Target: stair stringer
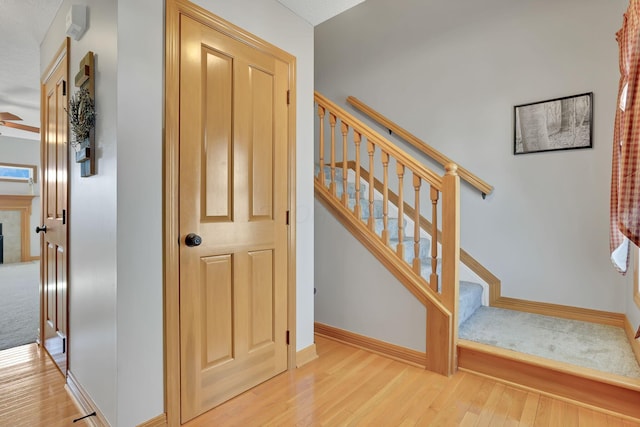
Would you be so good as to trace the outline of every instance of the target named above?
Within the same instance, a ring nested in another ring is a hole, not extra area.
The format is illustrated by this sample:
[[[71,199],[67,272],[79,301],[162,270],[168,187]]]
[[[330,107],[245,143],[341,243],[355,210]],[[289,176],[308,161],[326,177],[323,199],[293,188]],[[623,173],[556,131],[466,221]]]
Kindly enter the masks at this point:
[[[382,242],[379,236],[369,229],[366,224],[356,218],[351,210],[344,206],[343,202],[335,198],[330,190],[320,184],[318,180],[314,181],[316,199],[377,259],[427,310],[425,367],[430,370],[448,376],[453,374],[457,366],[457,353],[455,348],[457,339],[457,329],[454,325],[457,317],[443,303],[440,295],[431,289],[423,278],[413,271],[409,265],[398,258],[396,253]],[[435,352],[429,349],[439,349]]]

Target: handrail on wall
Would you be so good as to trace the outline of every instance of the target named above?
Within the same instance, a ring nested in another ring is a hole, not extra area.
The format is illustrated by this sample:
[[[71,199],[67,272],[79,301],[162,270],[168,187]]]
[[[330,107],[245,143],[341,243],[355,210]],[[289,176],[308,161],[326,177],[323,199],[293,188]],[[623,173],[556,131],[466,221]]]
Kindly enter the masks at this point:
[[[352,96],[348,96],[346,101],[360,111],[372,119],[400,137],[423,153],[437,162],[444,167],[446,165],[454,162],[446,156],[420,139],[358,99]],[[493,191],[493,187],[469,171],[458,164],[458,174],[460,178],[466,181],[481,192],[483,199]]]

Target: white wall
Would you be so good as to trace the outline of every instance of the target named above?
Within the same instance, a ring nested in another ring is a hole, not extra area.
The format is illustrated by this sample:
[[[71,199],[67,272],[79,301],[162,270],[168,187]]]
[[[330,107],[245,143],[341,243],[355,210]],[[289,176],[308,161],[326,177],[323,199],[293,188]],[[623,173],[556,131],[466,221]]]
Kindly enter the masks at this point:
[[[71,318],[70,369],[113,426],[137,425],[162,413],[164,409],[162,319],[162,135],[164,44],[164,2],[142,0],[137,2],[88,0],[90,28],[80,41],[71,43],[71,77],[75,75],[80,58],[90,49],[96,53],[97,153],[97,176],[80,179],[77,166],[72,164],[70,186],[70,314]],[[245,0],[241,1],[198,1],[199,5],[297,56],[297,201],[298,205],[297,244],[297,348],[301,349],[313,344],[313,220],[312,155],[313,28],[274,0]],[[71,2],[65,1],[42,46],[41,69],[45,67],[63,39],[64,18]]]
[[[85,0],[89,13],[89,28],[80,41],[71,41],[69,78],[73,82],[80,60],[89,50],[95,53],[96,142],[96,176],[81,178],[78,164],[73,161],[72,154],[69,166],[69,300],[70,323],[69,328],[69,368],[111,424],[116,425],[116,389],[118,374],[116,363],[116,258],[117,212],[116,185],[117,181],[116,88],[117,43],[116,34],[116,0]],[[41,46],[41,74],[52,60],[65,37],[65,17],[73,1],[64,0]],[[71,84],[72,91],[76,90],[75,85]]]
[[[35,232],[35,228],[40,222],[41,213],[40,208],[40,185],[41,181],[40,152],[40,141],[6,136],[0,136],[0,162],[7,163],[11,163],[37,166],[38,180],[32,187],[28,183],[20,182],[14,182],[0,181],[0,194],[32,194],[36,195],[33,200],[31,210],[30,224],[28,226],[30,233],[30,252],[31,256],[36,257],[40,255],[40,240],[39,235]]]
[[[331,252],[316,251],[315,279],[318,286],[316,301],[315,318],[317,322],[381,340],[386,342],[424,352],[426,348],[426,309],[359,241],[352,236],[320,202],[315,201],[315,218],[316,224],[315,243],[317,248],[331,247]]]
[[[640,309],[635,302],[633,294],[633,278],[631,274],[630,275],[628,290],[628,298],[626,298],[626,311],[625,311],[627,318],[634,329],[640,327]]]
[[[627,281],[612,268],[608,252],[609,197],[612,131],[618,80],[618,50],[615,38],[627,2],[620,0],[604,3],[596,0],[555,2],[542,0],[447,3],[440,1],[397,1],[369,0],[315,28],[315,88],[342,105],[349,94],[360,98],[496,187],[494,193],[484,200],[468,186],[462,185],[461,246],[502,280],[502,295],[506,296],[624,313],[628,292]],[[513,156],[513,105],[594,91],[594,149]],[[316,256],[331,256],[331,248],[316,247]]]
[[[117,14],[118,21],[117,104],[117,293],[117,422],[113,425],[124,426],[137,425],[164,412],[163,363],[163,252],[162,199],[163,119],[164,15],[163,2],[155,0],[119,0]]]

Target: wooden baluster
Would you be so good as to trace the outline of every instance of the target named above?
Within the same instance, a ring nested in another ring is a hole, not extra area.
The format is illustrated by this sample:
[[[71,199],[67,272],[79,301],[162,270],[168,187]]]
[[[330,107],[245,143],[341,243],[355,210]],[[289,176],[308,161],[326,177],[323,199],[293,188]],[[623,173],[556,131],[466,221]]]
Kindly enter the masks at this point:
[[[431,264],[430,287],[436,292],[438,292],[438,276],[437,272],[438,238],[438,220],[437,207],[439,195],[439,191],[432,185],[430,187],[430,196],[432,204],[432,219],[431,242]]]
[[[388,246],[389,242],[388,217],[388,174],[389,154],[383,151],[382,150],[381,156],[383,167],[383,229],[381,237],[384,244]]]
[[[319,179],[323,187],[325,186],[324,157],[324,126],[325,108],[319,105],[318,104],[319,128],[319,164],[320,170],[318,179]]]
[[[361,134],[354,129],[354,141],[356,153],[356,168],[355,175],[356,173],[355,184],[355,202],[354,213],[357,218],[361,220],[361,208],[360,201],[361,197],[360,190],[361,182],[360,184],[361,175],[360,152],[361,138]]]
[[[342,121],[341,126],[342,139],[343,149],[343,155],[342,170],[343,172],[342,181],[343,188],[342,197],[343,206],[348,207],[347,180],[348,175],[347,170],[347,158],[348,154],[347,145],[347,136],[349,128],[347,124]]]
[[[415,206],[414,225],[414,250],[413,271],[419,275],[421,271],[420,248],[420,238],[421,234],[420,223],[420,197],[421,179],[414,171],[413,176],[413,185],[415,192],[415,201],[414,208]]]
[[[374,210],[374,159],[375,145],[368,140],[367,148],[369,159],[369,197],[368,199],[369,205],[368,228],[373,232],[375,231]]]
[[[330,192],[337,198],[337,193],[335,172],[336,166],[335,167],[336,162],[335,155],[335,135],[336,117],[334,113],[330,113],[331,140],[331,152],[330,165],[331,171]]]
[[[397,253],[400,259],[404,260],[404,253],[405,249],[403,239],[404,241],[403,225],[404,227],[404,204],[403,185],[403,181],[405,166],[398,161],[396,161],[396,170],[398,178],[398,233],[397,237],[398,241],[397,249]]]

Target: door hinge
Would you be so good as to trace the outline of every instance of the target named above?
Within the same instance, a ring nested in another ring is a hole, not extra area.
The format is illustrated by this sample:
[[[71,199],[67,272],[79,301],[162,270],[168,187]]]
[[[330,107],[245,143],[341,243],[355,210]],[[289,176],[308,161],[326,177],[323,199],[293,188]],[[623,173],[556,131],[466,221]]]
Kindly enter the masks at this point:
[[[286,344],[289,345],[290,343],[290,332],[288,329],[286,332]]]
[[[66,80],[62,80],[62,96],[66,96],[67,95]]]
[[[65,225],[66,223],[66,209],[63,209],[62,212],[62,225]]]
[[[62,338],[62,353],[66,353],[66,338]]]
[[[286,212],[286,225],[289,225],[290,223],[290,212],[288,209]]]
[[[290,90],[287,90],[287,94],[286,97],[287,101],[287,105],[290,105]]]

